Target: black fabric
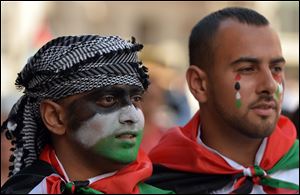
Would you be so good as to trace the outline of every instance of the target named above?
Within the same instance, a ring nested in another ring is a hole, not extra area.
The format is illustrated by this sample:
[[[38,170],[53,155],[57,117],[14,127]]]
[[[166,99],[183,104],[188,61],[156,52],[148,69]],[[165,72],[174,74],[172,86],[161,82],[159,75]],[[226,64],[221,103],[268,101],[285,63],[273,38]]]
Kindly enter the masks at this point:
[[[27,194],[45,178],[45,177],[57,172],[53,168],[50,164],[40,160],[37,160],[31,165],[23,169],[15,175],[10,178],[1,188],[1,194]]]
[[[254,185],[251,177],[247,177],[244,183],[237,189],[233,191],[233,193],[238,194],[250,194],[252,190]]]
[[[161,165],[155,164],[153,166],[153,174],[151,178],[145,182],[156,187],[167,190],[171,190],[178,194],[208,194],[214,191],[222,188],[233,181],[232,175],[220,175],[202,174],[196,173],[186,172],[170,169]]]

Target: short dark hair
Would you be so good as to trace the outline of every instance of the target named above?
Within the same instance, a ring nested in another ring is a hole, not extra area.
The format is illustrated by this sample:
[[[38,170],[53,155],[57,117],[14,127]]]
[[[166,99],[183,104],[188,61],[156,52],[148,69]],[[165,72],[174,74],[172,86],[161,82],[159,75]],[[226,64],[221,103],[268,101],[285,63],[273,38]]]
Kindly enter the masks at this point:
[[[253,10],[245,8],[233,7],[229,7],[231,8],[226,8],[212,13],[205,17],[196,24],[192,30],[189,39],[189,53],[190,65],[195,65],[205,70],[213,63],[214,56],[213,49],[213,41],[215,34],[216,34],[221,22],[230,19],[236,20],[241,23],[259,26],[264,26],[269,24],[269,21],[265,17]]]

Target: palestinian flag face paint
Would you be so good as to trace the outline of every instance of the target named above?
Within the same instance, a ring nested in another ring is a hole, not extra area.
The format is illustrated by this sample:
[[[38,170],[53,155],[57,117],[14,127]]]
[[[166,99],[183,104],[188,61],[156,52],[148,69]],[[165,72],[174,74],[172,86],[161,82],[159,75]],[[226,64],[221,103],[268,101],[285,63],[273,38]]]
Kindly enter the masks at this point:
[[[118,162],[125,163],[129,163],[135,160],[138,152],[142,137],[144,125],[144,117],[142,111],[138,108],[132,105],[128,105],[117,110],[111,113],[96,114],[82,125],[75,134],[75,139],[81,143],[84,147],[90,149],[94,153],[101,156]],[[125,122],[130,121],[132,122]]]
[[[241,87],[239,82],[241,78],[241,77],[238,73],[235,78],[235,82],[234,89],[236,90],[235,99],[235,104],[237,108],[240,108],[242,105],[240,91],[239,93],[240,87]]]
[[[70,132],[70,139],[75,143],[75,147],[81,147],[91,153],[91,155],[105,158],[122,163],[128,163],[134,161],[136,158],[139,147],[142,137],[144,126],[144,117],[141,109],[141,101],[143,90],[139,86],[116,85],[97,89],[82,95],[74,100],[70,100],[69,106],[66,106],[68,111],[68,121]]]
[[[279,102],[281,100],[283,92],[283,85],[282,78],[280,76],[276,76],[275,79],[277,82],[277,87],[276,91],[274,95],[275,100]]]
[[[115,161],[127,164],[135,160],[137,156],[139,148],[142,138],[143,130],[139,130],[133,133],[129,131],[123,134],[112,135],[107,137],[100,140],[93,146],[93,150],[94,152],[114,161]]]

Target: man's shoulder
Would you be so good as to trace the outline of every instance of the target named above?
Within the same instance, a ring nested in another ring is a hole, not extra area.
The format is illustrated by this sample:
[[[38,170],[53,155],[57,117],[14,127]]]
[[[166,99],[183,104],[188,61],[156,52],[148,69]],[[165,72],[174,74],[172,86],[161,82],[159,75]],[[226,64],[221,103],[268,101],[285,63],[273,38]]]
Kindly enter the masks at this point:
[[[43,161],[37,160],[31,165],[23,169],[19,172],[10,178],[9,179],[1,188],[1,194],[23,194],[28,193],[37,185],[47,176],[53,174],[51,173],[55,173],[55,171],[52,166],[47,163]]]

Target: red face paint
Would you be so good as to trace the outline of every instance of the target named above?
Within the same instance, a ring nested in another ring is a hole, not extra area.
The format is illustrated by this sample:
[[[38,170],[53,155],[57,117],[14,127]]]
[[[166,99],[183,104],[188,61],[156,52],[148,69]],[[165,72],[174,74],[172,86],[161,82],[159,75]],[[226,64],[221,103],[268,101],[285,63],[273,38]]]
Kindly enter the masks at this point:
[[[239,81],[241,78],[241,77],[238,73],[235,78],[235,81]]]
[[[274,78],[278,83],[282,83],[282,77],[279,75],[275,75]]]

